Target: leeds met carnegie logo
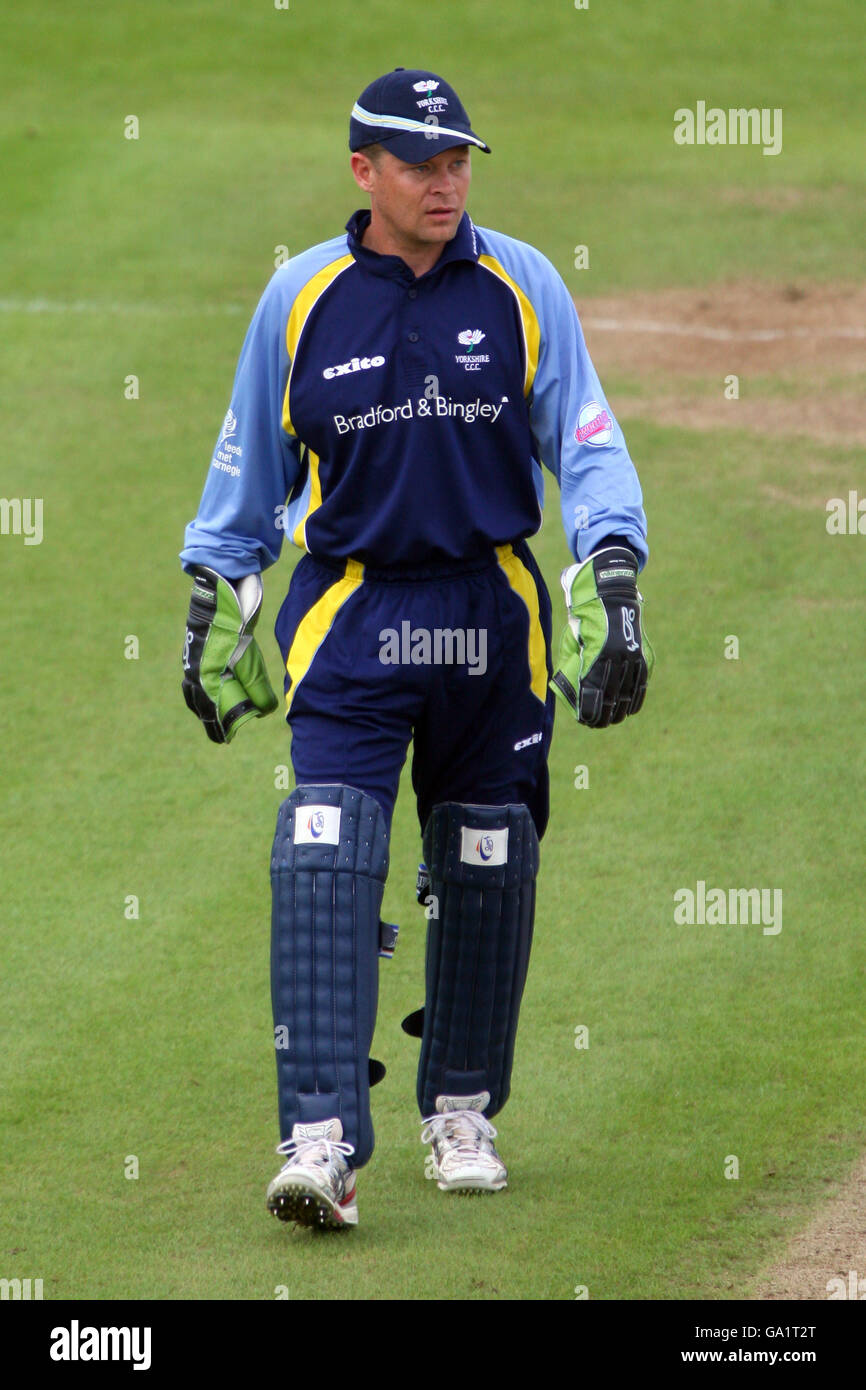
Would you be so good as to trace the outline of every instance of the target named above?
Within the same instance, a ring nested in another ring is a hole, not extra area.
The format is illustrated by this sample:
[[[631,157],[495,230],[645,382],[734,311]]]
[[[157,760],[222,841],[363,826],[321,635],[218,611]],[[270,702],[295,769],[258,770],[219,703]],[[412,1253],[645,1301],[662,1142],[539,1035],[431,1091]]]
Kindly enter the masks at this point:
[[[222,430],[214,451],[212,467],[227,474],[232,477],[239,477],[241,472],[240,463],[242,456],[242,446],[234,442],[238,427],[238,418],[230,406],[223,421]]]

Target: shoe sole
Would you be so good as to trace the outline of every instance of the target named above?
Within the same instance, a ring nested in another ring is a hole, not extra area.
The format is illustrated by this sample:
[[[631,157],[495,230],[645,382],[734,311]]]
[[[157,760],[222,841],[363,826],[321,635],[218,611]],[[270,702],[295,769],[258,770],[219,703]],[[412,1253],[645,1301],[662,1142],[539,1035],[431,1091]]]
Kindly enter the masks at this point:
[[[268,1210],[278,1219],[284,1222],[291,1222],[316,1230],[346,1230],[357,1224],[357,1211],[354,1222],[350,1217],[335,1216],[335,1209],[313,1186],[299,1186],[278,1190],[267,1199]]]
[[[459,1181],[451,1184],[437,1180],[437,1187],[442,1191],[450,1192],[467,1195],[480,1195],[486,1193],[498,1192],[507,1188],[507,1181],[504,1180],[498,1183],[489,1183],[481,1181],[474,1182],[470,1181]]]

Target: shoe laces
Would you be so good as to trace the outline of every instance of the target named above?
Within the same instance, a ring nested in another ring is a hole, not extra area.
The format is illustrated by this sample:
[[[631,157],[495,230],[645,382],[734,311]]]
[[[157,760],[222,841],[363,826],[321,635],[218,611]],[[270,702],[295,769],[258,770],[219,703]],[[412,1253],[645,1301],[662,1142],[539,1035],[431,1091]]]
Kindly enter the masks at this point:
[[[288,1139],[276,1147],[277,1154],[285,1156],[288,1164],[296,1160],[326,1165],[338,1162],[348,1167],[347,1158],[354,1153],[354,1146],[346,1142],[334,1141],[322,1137],[318,1138]]]
[[[434,1114],[423,1119],[421,1142],[447,1141],[453,1152],[467,1155],[478,1152],[492,1150],[492,1140],[498,1132],[484,1115],[475,1110],[460,1110]]]

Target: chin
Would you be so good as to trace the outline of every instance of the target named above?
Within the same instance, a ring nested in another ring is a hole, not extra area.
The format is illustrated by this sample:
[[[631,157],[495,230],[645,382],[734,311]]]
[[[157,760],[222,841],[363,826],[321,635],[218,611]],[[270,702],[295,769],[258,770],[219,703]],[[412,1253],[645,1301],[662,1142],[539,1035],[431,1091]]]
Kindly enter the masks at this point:
[[[431,242],[436,243],[450,240],[455,236],[461,218],[454,218],[443,224],[427,226],[423,230],[422,239]]]

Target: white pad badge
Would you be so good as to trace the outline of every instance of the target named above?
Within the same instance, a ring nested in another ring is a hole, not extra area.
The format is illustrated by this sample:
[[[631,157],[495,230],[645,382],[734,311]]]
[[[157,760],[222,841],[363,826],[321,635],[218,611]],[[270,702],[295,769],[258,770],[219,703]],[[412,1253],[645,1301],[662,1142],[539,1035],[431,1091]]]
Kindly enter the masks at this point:
[[[297,844],[314,843],[339,844],[341,808],[336,806],[311,804],[296,807],[293,842]]]
[[[477,865],[502,866],[507,862],[508,848],[508,828],[485,830],[463,826],[461,832],[461,862]]]

